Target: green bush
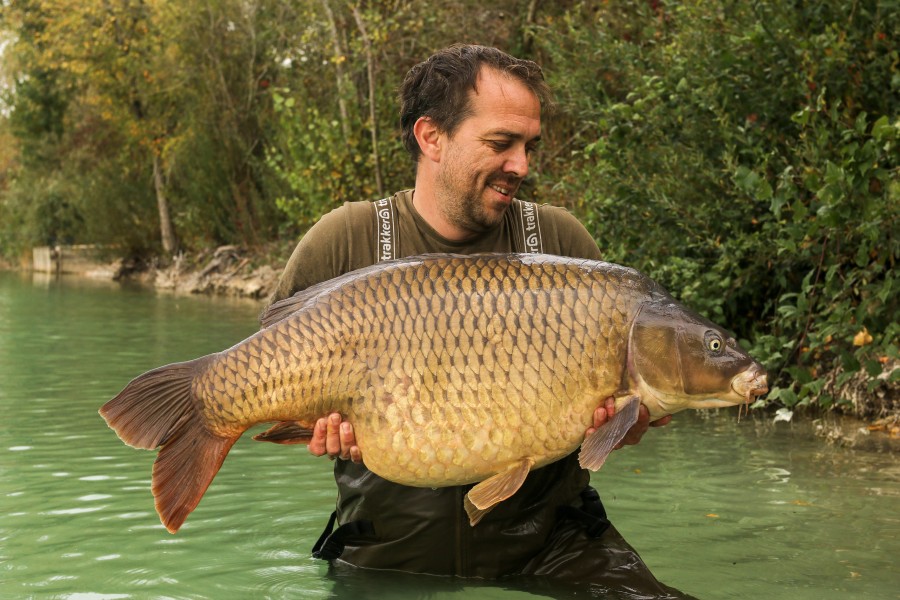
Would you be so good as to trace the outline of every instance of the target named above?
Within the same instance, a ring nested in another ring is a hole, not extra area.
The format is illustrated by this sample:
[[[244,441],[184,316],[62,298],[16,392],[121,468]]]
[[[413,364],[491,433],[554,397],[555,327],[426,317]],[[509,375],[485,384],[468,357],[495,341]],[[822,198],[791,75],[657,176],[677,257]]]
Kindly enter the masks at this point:
[[[876,376],[886,358],[897,357],[897,283],[893,268],[900,254],[897,237],[900,190],[898,186],[898,54],[889,32],[898,31],[898,15],[875,2],[847,4],[834,1],[812,5],[769,3],[645,3],[641,2],[581,3],[570,11],[562,27],[547,30],[542,37],[574,143],[551,195],[570,204],[584,219],[609,259],[635,266],[664,284],[677,296],[712,319],[734,328],[768,367],[774,388],[768,399],[789,406],[814,403],[824,407],[833,404],[825,374],[848,378],[861,369]]]
[[[367,164],[368,150],[360,135],[345,139],[339,123],[313,105],[300,106],[293,97],[277,92],[273,95],[274,105],[281,131],[281,147],[270,152],[269,163],[287,185],[291,195],[276,198],[277,206],[291,222],[303,230],[307,229],[325,212],[339,205],[342,199],[366,199],[375,197],[374,180],[371,176],[371,167]]]

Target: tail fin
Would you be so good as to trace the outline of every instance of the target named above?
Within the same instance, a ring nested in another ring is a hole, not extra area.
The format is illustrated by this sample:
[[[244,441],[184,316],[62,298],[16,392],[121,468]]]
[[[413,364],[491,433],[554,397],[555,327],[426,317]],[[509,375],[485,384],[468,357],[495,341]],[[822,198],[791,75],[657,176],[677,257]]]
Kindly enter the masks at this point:
[[[133,447],[144,449],[160,448],[152,473],[152,487],[156,508],[162,522],[170,533],[175,533],[198,504],[238,436],[231,438],[216,436],[205,427],[201,414],[197,410],[192,393],[192,383],[195,376],[213,357],[207,356],[192,361],[177,363],[155,369],[135,378],[115,397],[104,405],[99,411],[109,425],[125,443]]]

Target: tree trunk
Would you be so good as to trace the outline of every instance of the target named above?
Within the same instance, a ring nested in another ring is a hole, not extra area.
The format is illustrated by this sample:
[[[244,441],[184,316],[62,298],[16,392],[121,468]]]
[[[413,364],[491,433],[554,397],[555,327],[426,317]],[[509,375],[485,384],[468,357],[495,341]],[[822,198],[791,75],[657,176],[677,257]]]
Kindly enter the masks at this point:
[[[153,170],[154,182],[158,205],[160,220],[160,225],[161,239],[164,252],[169,256],[173,256],[177,251],[177,244],[173,226],[170,215],[168,201],[165,192],[165,185],[159,156],[154,154],[153,161]]]
[[[364,22],[356,4],[351,4],[351,8],[363,41],[366,54],[369,94],[369,114],[372,149],[377,190],[379,196],[384,196],[384,192],[381,174],[380,159],[378,150],[378,146],[375,92],[374,57],[372,52],[371,41],[367,33]]]
[[[530,0],[526,14],[524,23],[523,46],[523,51],[524,57],[529,57],[533,54],[534,36],[534,32],[532,28],[534,24],[538,8],[539,0]]]
[[[351,137],[351,131],[346,101],[346,82],[343,67],[343,59],[347,55],[342,50],[337,27],[333,12],[331,8],[329,0],[320,0],[325,11],[331,33],[334,57],[333,63],[335,64],[338,103],[341,121],[342,131],[344,137],[345,143],[349,144]]]

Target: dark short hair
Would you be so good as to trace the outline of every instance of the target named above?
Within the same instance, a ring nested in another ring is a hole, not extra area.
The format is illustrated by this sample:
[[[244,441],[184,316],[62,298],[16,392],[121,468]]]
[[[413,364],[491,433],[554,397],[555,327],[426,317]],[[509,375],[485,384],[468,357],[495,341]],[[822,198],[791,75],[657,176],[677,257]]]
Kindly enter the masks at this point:
[[[516,58],[496,48],[477,45],[456,44],[437,52],[423,62],[416,65],[408,72],[399,89],[401,134],[405,147],[415,162],[420,158],[421,151],[413,131],[416,121],[424,116],[432,120],[441,131],[452,135],[460,124],[471,114],[469,91],[476,89],[476,81],[482,66],[489,67],[516,79],[528,87],[539,100],[543,111],[552,107],[552,94],[543,77],[541,67],[533,61]]]

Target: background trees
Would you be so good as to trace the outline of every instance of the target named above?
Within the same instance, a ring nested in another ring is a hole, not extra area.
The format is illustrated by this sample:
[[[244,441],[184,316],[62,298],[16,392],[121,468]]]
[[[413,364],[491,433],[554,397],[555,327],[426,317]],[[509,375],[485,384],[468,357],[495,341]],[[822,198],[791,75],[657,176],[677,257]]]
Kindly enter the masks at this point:
[[[485,43],[540,62],[558,96],[560,111],[545,126],[543,148],[524,194],[568,207],[586,223],[610,260],[636,266],[713,319],[730,324],[765,358],[779,384],[770,396],[785,405],[832,402],[840,385],[863,369],[874,376],[898,359],[898,185],[899,12],[891,1],[751,2],[573,1],[512,0],[500,8],[469,0],[439,3],[416,0],[184,0],[6,0],[1,3],[0,252],[10,257],[37,243],[111,242],[126,252],[169,256],[180,248],[195,249],[225,242],[256,246],[281,237],[294,238],[324,212],[346,200],[375,198],[412,183],[412,167],[398,139],[395,91],[405,71],[435,49],[459,41]]]

